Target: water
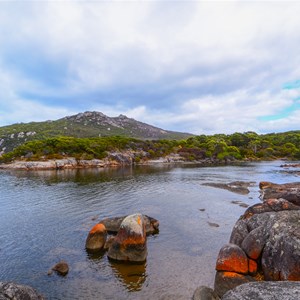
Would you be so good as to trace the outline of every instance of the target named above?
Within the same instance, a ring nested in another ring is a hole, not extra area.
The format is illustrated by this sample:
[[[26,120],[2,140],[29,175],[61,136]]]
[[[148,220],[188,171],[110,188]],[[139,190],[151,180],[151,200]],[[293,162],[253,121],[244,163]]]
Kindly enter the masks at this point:
[[[181,167],[163,166],[111,169],[70,170],[25,172],[21,171],[0,171],[0,281],[12,281],[32,286],[49,299],[189,299],[198,285],[213,286],[215,261],[220,247],[228,242],[233,225],[245,209],[230,201],[239,200],[250,205],[259,202],[258,181],[270,181],[280,183],[297,181],[295,174],[288,173],[279,167],[282,162],[249,163],[241,166],[211,167],[207,168],[192,166]],[[148,237],[148,254],[147,263],[140,265],[126,265],[109,261],[106,255],[88,255],[85,250],[85,240],[91,227],[103,218],[130,214],[137,212],[143,213],[160,220],[160,231],[158,235]],[[228,191],[201,185],[206,182],[229,182],[235,180],[256,181],[248,195],[239,195]],[[54,274],[50,276],[46,273],[52,266],[62,259],[68,262],[71,271],[65,278]]]

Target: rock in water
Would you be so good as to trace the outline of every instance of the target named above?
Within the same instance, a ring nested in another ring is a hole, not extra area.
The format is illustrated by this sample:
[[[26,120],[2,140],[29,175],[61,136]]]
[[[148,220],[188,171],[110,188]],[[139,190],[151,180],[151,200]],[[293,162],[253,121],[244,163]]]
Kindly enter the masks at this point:
[[[145,261],[147,256],[146,233],[144,219],[141,214],[136,214],[127,216],[122,222],[120,228],[108,251],[108,257],[112,259],[122,261],[137,262],[141,262]]]
[[[120,216],[122,217],[118,217],[108,218],[104,219],[99,222],[105,226],[107,231],[110,233],[116,234],[119,230],[120,226],[123,221],[127,216]],[[159,221],[149,216],[145,215],[143,215],[145,225],[146,229],[146,235],[158,233],[159,229]]]
[[[69,268],[68,264],[64,261],[61,261],[58,263],[53,267],[52,266],[52,270],[56,271],[59,275],[63,276],[67,275],[68,271],[69,273]]]
[[[87,251],[94,252],[99,251],[104,247],[107,237],[107,232],[105,226],[102,224],[96,224],[90,231],[88,236],[86,240],[86,247]]]
[[[12,282],[0,282],[0,299],[3,300],[9,299],[18,300],[43,300],[44,298],[39,294],[38,294],[36,290],[29,286],[17,284]]]

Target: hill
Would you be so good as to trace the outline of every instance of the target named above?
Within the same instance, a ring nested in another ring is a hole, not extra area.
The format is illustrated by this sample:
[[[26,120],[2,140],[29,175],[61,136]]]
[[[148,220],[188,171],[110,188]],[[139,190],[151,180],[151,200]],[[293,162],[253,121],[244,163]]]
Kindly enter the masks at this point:
[[[7,153],[27,141],[36,140],[42,140],[48,138],[60,136],[64,136],[80,138],[106,137],[111,136],[121,136],[135,138],[144,140],[175,139],[183,139],[193,136],[190,134],[164,130],[122,115],[115,117],[109,117],[100,112],[87,112],[81,113],[71,116],[67,116],[57,120],[40,122],[20,123],[2,127],[0,127],[0,154]]]

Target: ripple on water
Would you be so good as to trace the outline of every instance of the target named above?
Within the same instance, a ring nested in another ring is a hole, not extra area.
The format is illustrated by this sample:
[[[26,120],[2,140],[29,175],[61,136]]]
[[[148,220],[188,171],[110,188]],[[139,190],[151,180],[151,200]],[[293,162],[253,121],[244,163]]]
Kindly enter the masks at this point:
[[[253,187],[248,196],[238,195],[228,191],[200,185],[205,182],[228,182],[236,180],[255,181],[293,182],[297,179],[291,174],[279,172],[280,161],[271,163],[252,163],[242,166],[211,168],[185,167],[143,167],[137,168],[51,171],[33,172],[0,172],[0,266],[0,280],[12,280],[35,287],[50,299],[156,299],[172,297],[178,299],[189,299],[197,285],[213,285],[215,261],[220,247],[228,241],[232,227],[245,208],[232,204],[232,201],[242,201],[251,205],[258,201],[258,187]],[[85,239],[91,227],[102,218],[124,215],[139,212],[152,216],[160,221],[160,231],[158,235],[148,237],[148,256],[146,265],[130,266],[109,261],[105,254],[90,255],[85,252]],[[47,271],[61,259],[68,261],[70,268],[69,274],[63,278],[56,275],[48,276]],[[220,227],[211,227],[210,223],[218,224]]]

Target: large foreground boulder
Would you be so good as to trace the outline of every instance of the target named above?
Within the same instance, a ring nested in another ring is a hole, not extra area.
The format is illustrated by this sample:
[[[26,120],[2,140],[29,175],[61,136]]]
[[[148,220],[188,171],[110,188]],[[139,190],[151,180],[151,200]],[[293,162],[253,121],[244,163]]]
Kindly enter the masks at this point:
[[[44,300],[43,296],[39,294],[36,290],[29,286],[18,284],[11,282],[0,282],[0,300]]]
[[[293,300],[300,299],[300,282],[291,282],[285,281],[283,282],[254,282],[241,285],[227,292],[222,298],[222,300],[267,300]]]
[[[110,247],[108,251],[108,257],[114,260],[133,262],[141,262],[145,261],[147,256],[146,233],[144,219],[141,214],[135,214],[126,217],[121,223],[120,228]]]

